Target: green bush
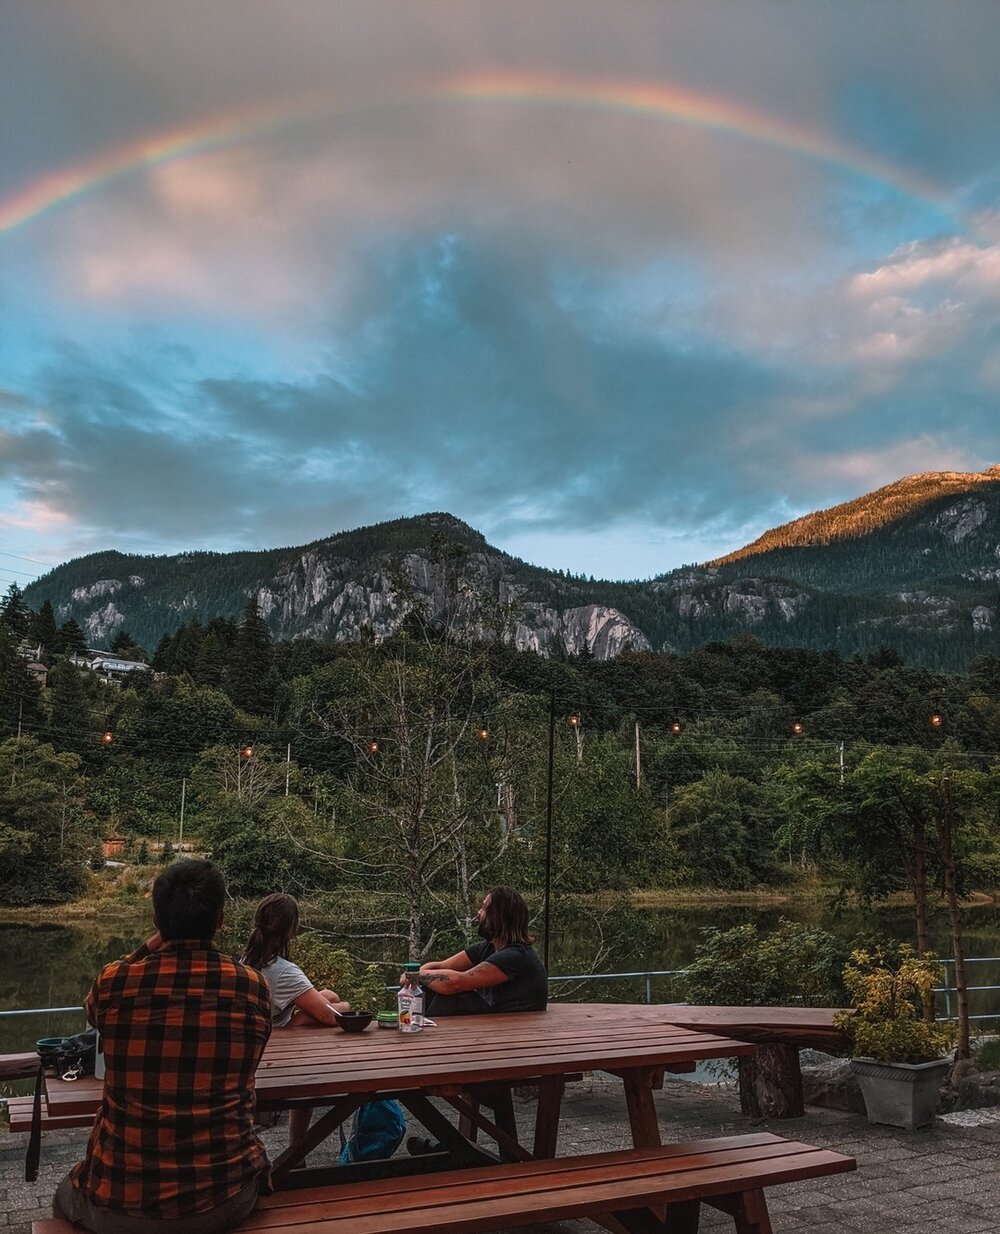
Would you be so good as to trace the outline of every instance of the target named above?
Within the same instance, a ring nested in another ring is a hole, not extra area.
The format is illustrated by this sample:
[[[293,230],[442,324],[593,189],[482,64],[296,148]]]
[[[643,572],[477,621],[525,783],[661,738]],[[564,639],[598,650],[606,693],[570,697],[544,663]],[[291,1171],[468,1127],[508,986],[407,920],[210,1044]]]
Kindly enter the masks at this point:
[[[755,925],[748,924],[725,930],[710,928],[702,932],[704,940],[698,947],[695,960],[684,973],[687,999],[692,1003],[737,1006],[841,1006],[845,1000],[845,991],[840,976],[846,953],[846,945],[826,931],[782,919],[774,932],[761,938]]]

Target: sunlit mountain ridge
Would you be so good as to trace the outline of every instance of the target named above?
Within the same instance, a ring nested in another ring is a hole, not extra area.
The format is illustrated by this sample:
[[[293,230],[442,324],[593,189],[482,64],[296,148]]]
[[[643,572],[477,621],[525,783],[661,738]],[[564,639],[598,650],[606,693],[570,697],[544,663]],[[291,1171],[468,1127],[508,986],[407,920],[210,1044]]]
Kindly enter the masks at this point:
[[[622,582],[590,579],[535,567],[494,548],[477,530],[446,512],[394,520],[340,533],[304,546],[229,553],[199,552],[161,556],[100,552],[61,565],[26,588],[25,599],[34,609],[49,599],[60,622],[74,617],[93,645],[102,645],[122,626],[147,649],[192,619],[238,618],[253,594],[274,637],[337,640],[392,636],[417,605],[434,621],[450,621],[469,639],[502,637],[517,647],[547,655],[587,653],[603,659],[631,651],[681,652],[749,632],[768,645],[832,649],[846,657],[891,647],[910,664],[961,670],[975,655],[1000,655],[1000,465],[979,473],[939,472],[916,475],[771,530],[751,544],[712,563],[675,570],[649,581]]]

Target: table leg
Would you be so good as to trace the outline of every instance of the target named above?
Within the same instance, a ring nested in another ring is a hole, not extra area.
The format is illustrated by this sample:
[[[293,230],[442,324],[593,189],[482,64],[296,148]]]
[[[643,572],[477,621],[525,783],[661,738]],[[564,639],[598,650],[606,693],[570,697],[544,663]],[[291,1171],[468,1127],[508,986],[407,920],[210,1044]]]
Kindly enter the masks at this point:
[[[705,1202],[734,1217],[736,1234],[773,1234],[764,1191],[758,1189],[726,1196],[713,1197]]]
[[[493,1110],[495,1124],[508,1136],[516,1141],[517,1137],[516,1119],[514,1115],[511,1085],[494,1084],[492,1085],[477,1085],[468,1089],[462,1094],[473,1112],[478,1112],[480,1106],[485,1105]],[[477,1140],[478,1126],[474,1118],[470,1119],[467,1113],[463,1113],[458,1126],[462,1135],[473,1142]]]
[[[273,1163],[271,1177],[274,1186],[279,1189],[286,1175],[364,1103],[367,1098],[365,1094],[352,1094],[337,1101],[310,1127],[303,1138],[290,1145]]]
[[[465,1138],[437,1108],[432,1104],[428,1098],[418,1093],[398,1093],[398,1099],[442,1145],[444,1150],[451,1154],[458,1164],[496,1164],[496,1158],[478,1148]]]
[[[492,1090],[487,1101],[493,1110],[495,1124],[516,1143],[518,1137],[516,1121],[513,1105],[512,1091],[510,1085],[501,1085]]]
[[[535,1158],[555,1158],[557,1142],[562,1099],[565,1087],[565,1078],[559,1075],[541,1077],[538,1083],[538,1102],[536,1114],[533,1151]]]
[[[467,1133],[462,1129],[467,1126],[477,1130],[481,1129],[495,1141],[500,1151],[501,1159],[507,1161],[522,1161],[534,1159],[532,1154],[522,1147],[516,1138],[484,1116],[476,1104],[463,1095],[444,1098],[460,1115],[459,1130],[464,1137]]]
[[[658,1120],[653,1098],[653,1089],[656,1078],[656,1070],[649,1068],[636,1068],[622,1073],[634,1147],[638,1148],[659,1147],[661,1143]]]

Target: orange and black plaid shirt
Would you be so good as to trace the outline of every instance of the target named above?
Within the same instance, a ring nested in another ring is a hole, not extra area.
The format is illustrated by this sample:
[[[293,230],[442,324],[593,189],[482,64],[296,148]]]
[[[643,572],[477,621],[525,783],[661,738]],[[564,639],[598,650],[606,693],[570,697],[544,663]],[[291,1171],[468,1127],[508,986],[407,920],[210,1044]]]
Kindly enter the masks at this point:
[[[265,981],[253,970],[220,953],[209,941],[185,940],[166,943],[152,954],[144,945],[127,958],[105,966],[84,1003],[88,1021],[100,1030],[106,1062],[103,1102],[83,1160],[73,1169],[73,1182],[97,1205],[116,1211],[161,1219],[185,1217],[211,1208],[242,1190],[269,1168],[264,1146],[254,1132],[255,1089],[254,1073],[271,1029],[270,995]]]

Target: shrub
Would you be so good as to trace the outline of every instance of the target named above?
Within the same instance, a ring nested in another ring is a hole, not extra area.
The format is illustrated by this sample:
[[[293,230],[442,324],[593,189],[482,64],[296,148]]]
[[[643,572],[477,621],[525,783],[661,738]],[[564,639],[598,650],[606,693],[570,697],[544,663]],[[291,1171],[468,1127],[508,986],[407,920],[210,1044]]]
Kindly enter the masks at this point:
[[[685,982],[688,1000],[697,1004],[764,1006],[784,1005],[835,1006],[844,1004],[845,992],[840,977],[847,947],[827,931],[782,919],[774,933],[760,937],[756,926],[748,924],[725,930],[710,928],[703,932],[704,941],[697,947],[696,958],[686,971]]]
[[[842,974],[856,1011],[839,1016],[838,1023],[846,1032],[854,1055],[886,1063],[924,1063],[941,1057],[949,1047],[953,1034],[949,1028],[921,1019],[922,999],[944,976],[943,967],[930,952],[919,956],[908,944],[854,950]]]

